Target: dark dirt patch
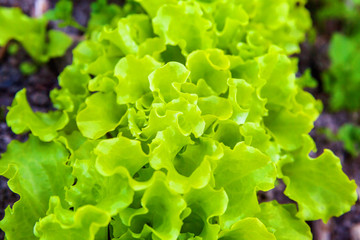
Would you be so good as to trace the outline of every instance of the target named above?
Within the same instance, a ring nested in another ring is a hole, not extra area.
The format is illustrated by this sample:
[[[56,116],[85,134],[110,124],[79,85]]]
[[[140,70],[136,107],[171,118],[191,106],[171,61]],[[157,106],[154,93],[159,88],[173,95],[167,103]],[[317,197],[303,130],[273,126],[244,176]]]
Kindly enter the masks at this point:
[[[34,4],[34,0],[0,0],[0,6],[11,7],[18,7],[22,9],[24,13],[30,15],[32,10],[33,10]]]

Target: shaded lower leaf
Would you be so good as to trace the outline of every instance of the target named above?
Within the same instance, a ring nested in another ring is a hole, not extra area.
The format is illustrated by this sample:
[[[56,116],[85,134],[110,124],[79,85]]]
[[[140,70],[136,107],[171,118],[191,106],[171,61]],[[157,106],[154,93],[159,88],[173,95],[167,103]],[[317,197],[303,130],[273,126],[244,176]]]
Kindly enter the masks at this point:
[[[255,215],[267,228],[269,232],[272,232],[275,236],[277,240],[286,240],[290,239],[297,240],[311,240],[312,238],[311,230],[308,224],[303,220],[296,217],[297,211],[296,205],[292,204],[280,204],[275,201],[270,202],[265,202],[260,204],[261,212]]]
[[[331,151],[325,150],[323,154],[317,158],[313,159],[307,156],[302,154],[294,157],[294,161],[283,166],[282,171],[284,175],[284,181],[287,187],[284,193],[298,203],[299,209],[298,216],[306,220],[314,220],[321,219],[327,222],[331,216],[339,216],[350,210],[351,206],[356,202],[357,198],[356,190],[357,186],[354,181],[350,181],[341,168],[340,159],[334,155]]]
[[[14,141],[9,144],[7,153],[3,154],[0,163],[0,174],[9,179],[8,184],[11,190],[20,195],[20,200],[14,204],[13,208],[8,207],[6,211],[4,219],[0,222],[0,227],[6,234],[8,240],[27,239],[36,239],[33,233],[33,229],[34,225],[38,219],[45,216],[51,196],[59,196],[63,201],[65,194],[64,187],[72,185],[71,167],[64,165],[68,159],[69,153],[60,143],[45,143],[30,134],[29,140],[24,143]]]

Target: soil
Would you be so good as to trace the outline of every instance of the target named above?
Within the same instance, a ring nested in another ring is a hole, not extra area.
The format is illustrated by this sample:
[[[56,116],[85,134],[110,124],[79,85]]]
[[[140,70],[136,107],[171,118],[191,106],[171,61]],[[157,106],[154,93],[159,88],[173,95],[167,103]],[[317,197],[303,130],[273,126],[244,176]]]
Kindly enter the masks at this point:
[[[11,105],[15,93],[23,88],[27,88],[27,94],[31,107],[37,111],[47,111],[52,109],[49,97],[49,91],[57,86],[57,77],[64,67],[71,62],[71,50],[62,58],[53,59],[45,65],[39,66],[37,71],[29,76],[23,75],[19,69],[21,62],[33,62],[22,48],[14,55],[8,55],[4,48],[0,48],[0,154],[6,151],[7,144],[14,139],[22,141],[26,140],[26,135],[15,135],[7,126],[5,122],[7,107]],[[321,154],[325,148],[331,149],[341,160],[344,172],[360,186],[360,157],[354,158],[344,151],[342,143],[330,141],[320,130],[324,128],[329,128],[335,133],[342,124],[350,122],[359,123],[358,113],[341,112],[333,113],[327,107],[328,96],[322,92],[321,77],[322,72],[328,68],[330,64],[327,54],[329,40],[333,32],[341,29],[341,24],[333,20],[322,25],[318,22],[313,22],[319,33],[314,43],[307,41],[302,44],[302,50],[299,56],[299,73],[301,74],[305,69],[310,68],[313,76],[318,80],[319,84],[317,88],[308,90],[317,98],[324,102],[324,111],[316,122],[311,134],[316,143],[318,150],[313,156]],[[315,240],[360,240],[360,205],[358,201],[351,211],[338,218],[331,219],[326,225],[320,221],[309,222]],[[18,200],[20,198],[8,189],[7,179],[0,177],[0,220],[4,215],[4,209]],[[77,0],[74,4],[75,19],[81,24],[85,26],[89,17],[90,3],[93,1]],[[0,0],[0,6],[17,6],[30,16],[34,14],[34,8],[36,0]],[[277,199],[281,203],[292,202],[282,192],[285,186],[281,181],[276,189],[266,193],[259,193],[259,200]],[[320,6],[319,0],[309,0],[308,7],[313,15]],[[66,31],[74,35],[81,35],[80,31],[67,27]],[[53,8],[57,0],[47,0],[47,7]],[[5,238],[0,229],[0,240]],[[122,0],[114,0],[110,2],[122,3]]]

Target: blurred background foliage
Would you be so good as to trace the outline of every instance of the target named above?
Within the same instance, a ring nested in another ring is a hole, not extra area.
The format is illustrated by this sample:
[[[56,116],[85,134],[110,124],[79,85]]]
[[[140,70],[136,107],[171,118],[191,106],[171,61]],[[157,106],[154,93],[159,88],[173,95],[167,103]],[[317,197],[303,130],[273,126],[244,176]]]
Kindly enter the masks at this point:
[[[312,12],[314,27],[308,36],[308,41],[312,44],[318,39],[325,38],[322,44],[326,45],[326,49],[328,65],[313,75],[317,77],[318,91],[325,93],[325,111],[336,115],[339,113],[348,116],[346,120],[337,128],[332,129],[324,126],[318,129],[318,133],[324,134],[328,140],[334,142],[339,141],[343,142],[344,149],[352,158],[356,158],[360,152],[360,121],[359,117],[360,107],[360,0],[309,0],[308,4],[309,8]],[[313,79],[310,73],[305,72],[301,79]],[[311,84],[304,87],[315,87],[314,81],[308,80]]]

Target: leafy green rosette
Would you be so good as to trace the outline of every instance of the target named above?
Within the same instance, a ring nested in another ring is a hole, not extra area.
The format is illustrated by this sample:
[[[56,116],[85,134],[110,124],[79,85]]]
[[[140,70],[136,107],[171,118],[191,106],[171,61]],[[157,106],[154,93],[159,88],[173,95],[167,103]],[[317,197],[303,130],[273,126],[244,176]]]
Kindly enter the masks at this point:
[[[140,0],[126,4],[111,20],[97,14],[87,38],[73,50],[73,64],[67,67],[59,77],[60,89],[54,89],[50,96],[57,111],[49,113],[34,113],[28,105],[24,90],[18,93],[7,117],[8,124],[17,134],[31,132],[29,140],[24,143],[12,142],[0,161],[0,173],[9,179],[9,187],[21,197],[12,208],[8,208],[0,226],[5,231],[8,240],[29,239],[127,240],[132,239],[153,240],[311,239],[311,232],[305,221],[320,219],[326,221],[332,216],[338,216],[349,210],[356,200],[356,184],[348,179],[342,171],[339,159],[327,150],[318,158],[310,158],[309,153],[316,148],[308,134],[321,110],[321,104],[299,86],[295,78],[296,60],[287,57],[299,51],[299,45],[311,24],[309,15],[304,7],[305,1],[285,0],[186,0]],[[257,191],[269,191],[275,187],[277,179],[283,179],[286,185],[285,195],[298,203],[282,205],[275,201],[258,204]]]

